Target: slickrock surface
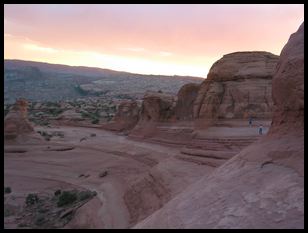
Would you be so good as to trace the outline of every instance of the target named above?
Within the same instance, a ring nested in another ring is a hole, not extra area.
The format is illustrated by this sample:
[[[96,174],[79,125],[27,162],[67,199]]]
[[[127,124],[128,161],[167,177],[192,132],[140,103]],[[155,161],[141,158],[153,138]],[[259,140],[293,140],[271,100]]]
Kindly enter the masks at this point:
[[[205,176],[170,201],[162,208],[135,226],[135,228],[304,228],[304,147],[303,112],[302,95],[304,76],[303,58],[304,50],[304,22],[297,32],[292,35],[282,51],[282,55],[275,71],[273,86],[274,103],[276,107],[272,124],[271,133],[255,143],[247,147],[238,154],[218,168],[209,176]],[[282,95],[277,94],[279,87],[284,87],[286,92],[291,94],[290,100],[296,113],[290,116],[289,109],[290,102]],[[293,129],[295,118],[300,122]],[[280,121],[282,115],[284,122]],[[286,87],[289,82],[291,86]],[[289,75],[284,75],[285,71]]]

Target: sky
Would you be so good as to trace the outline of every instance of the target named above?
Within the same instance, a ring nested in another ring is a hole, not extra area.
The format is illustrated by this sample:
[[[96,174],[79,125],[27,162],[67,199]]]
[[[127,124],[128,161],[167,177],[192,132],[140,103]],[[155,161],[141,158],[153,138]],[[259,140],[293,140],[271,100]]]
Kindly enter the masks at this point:
[[[245,5],[209,4],[103,4],[4,4],[4,59],[18,59],[70,65],[97,67],[143,74],[184,75],[197,76],[205,78],[213,63],[226,54],[239,51],[266,51],[279,55],[281,50],[288,40],[290,35],[295,32],[304,20],[304,4],[298,4],[249,4]]]

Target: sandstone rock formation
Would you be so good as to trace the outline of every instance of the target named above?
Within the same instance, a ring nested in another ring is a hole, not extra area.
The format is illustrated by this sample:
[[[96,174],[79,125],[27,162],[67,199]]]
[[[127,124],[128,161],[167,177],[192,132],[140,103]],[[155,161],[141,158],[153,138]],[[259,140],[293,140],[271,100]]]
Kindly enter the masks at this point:
[[[75,111],[70,109],[71,110],[67,110],[60,114],[56,119],[55,124],[76,125],[80,124],[80,122],[85,120],[81,115],[81,114]]]
[[[173,119],[174,119],[174,108],[176,103],[175,98],[171,95],[163,93],[155,92],[147,92],[144,97],[141,109],[141,114],[140,116],[142,121],[156,122],[160,122],[169,121]]]
[[[112,121],[112,122],[103,125],[102,127],[105,129],[117,131],[124,131],[131,130],[137,123],[139,119],[139,112],[140,110],[138,105],[136,101],[124,101],[119,104],[118,109]]]
[[[272,77],[279,57],[267,52],[237,52],[225,55],[221,59],[214,63],[209,72],[206,80],[201,85],[196,99],[194,103],[194,117],[199,119],[212,120],[219,118],[225,118],[229,119],[240,118],[247,118],[250,116],[257,118],[270,118],[272,110],[271,85]]]
[[[12,139],[16,139],[18,136],[31,133],[35,131],[34,130],[31,124],[28,120],[27,115],[27,111],[28,103],[26,100],[22,99],[18,99],[15,104],[16,105],[13,105],[9,112],[6,116],[4,120],[4,133],[5,139],[9,140]]]
[[[179,91],[177,95],[177,100],[175,110],[176,119],[179,120],[192,120],[193,118],[193,105],[198,93],[199,88],[199,84],[190,83],[183,86]]]
[[[215,170],[210,176],[204,177],[189,187],[183,192],[174,198],[162,208],[135,226],[135,228],[304,228],[304,143],[303,116],[304,68],[303,64],[304,58],[304,24],[302,24],[298,31],[292,35],[283,50],[274,74],[273,93],[275,109],[272,124],[271,133],[255,143],[247,147],[237,155]],[[283,92],[279,95],[280,87]],[[285,95],[290,94],[289,100]]]
[[[278,131],[281,133],[288,133],[295,130],[302,131],[304,124],[304,52],[304,44],[303,40],[304,36],[304,22],[296,33],[292,34],[287,44],[283,49],[281,53],[276,72],[273,78],[273,90],[272,95],[274,102],[273,120],[270,134]]]

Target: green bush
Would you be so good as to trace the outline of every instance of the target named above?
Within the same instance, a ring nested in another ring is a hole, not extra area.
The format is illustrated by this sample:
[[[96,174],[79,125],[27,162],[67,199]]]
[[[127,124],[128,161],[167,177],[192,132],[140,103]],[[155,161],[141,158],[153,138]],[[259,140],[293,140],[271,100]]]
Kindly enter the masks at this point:
[[[59,197],[57,204],[58,208],[59,207],[66,205],[71,204],[77,200],[77,195],[75,191],[63,191]]]
[[[55,196],[57,196],[61,194],[61,190],[56,190],[54,193]]]
[[[26,205],[28,206],[38,203],[39,199],[37,195],[38,194],[28,194],[28,196],[26,198]]]
[[[4,217],[8,217],[14,214],[14,212],[8,208],[6,206],[4,209]]]
[[[34,223],[39,226],[43,224],[45,220],[45,218],[43,214],[38,214],[35,219],[35,222]]]
[[[5,187],[4,189],[4,193],[11,193],[11,188],[9,187]]]
[[[88,199],[92,197],[92,192],[90,191],[82,191],[78,193],[78,197],[79,201],[82,201]]]
[[[99,119],[95,118],[97,119],[94,119],[90,122],[93,124],[98,124],[99,123]]]

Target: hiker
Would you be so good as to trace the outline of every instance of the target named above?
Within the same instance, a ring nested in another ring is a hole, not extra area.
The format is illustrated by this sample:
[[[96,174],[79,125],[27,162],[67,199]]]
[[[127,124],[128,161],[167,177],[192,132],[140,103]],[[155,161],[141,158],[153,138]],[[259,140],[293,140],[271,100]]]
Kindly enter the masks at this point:
[[[249,117],[249,125],[251,128],[252,124],[252,117]]]
[[[263,133],[263,128],[262,123],[259,127],[259,135],[262,135]]]

